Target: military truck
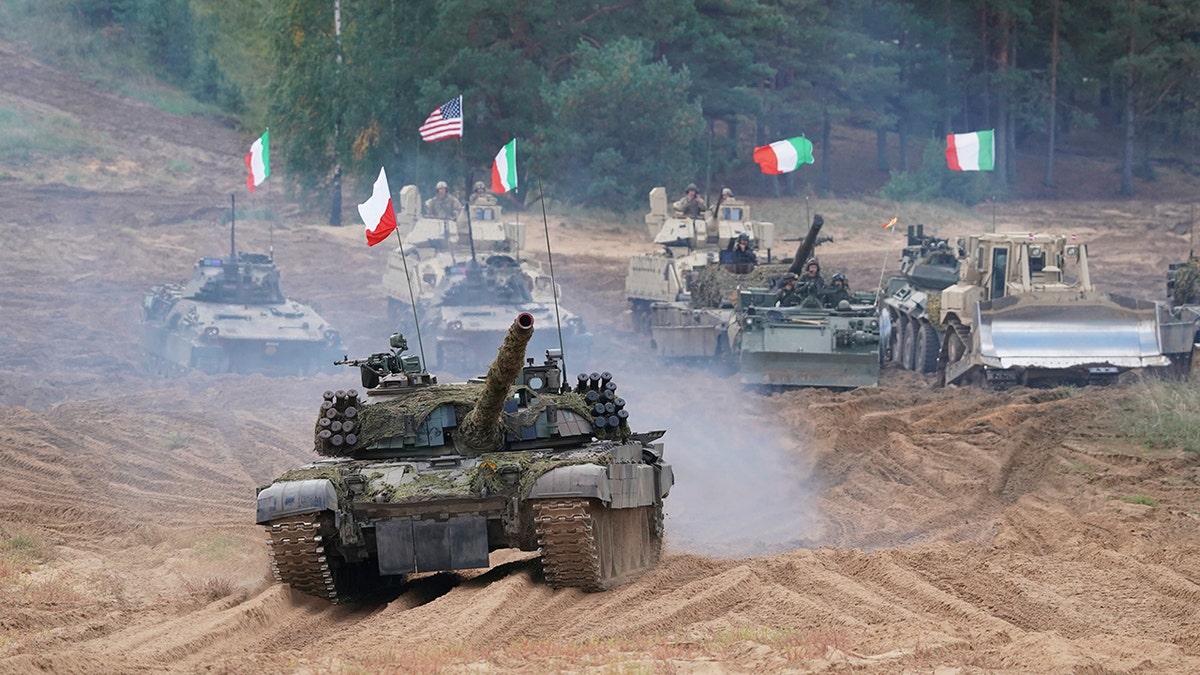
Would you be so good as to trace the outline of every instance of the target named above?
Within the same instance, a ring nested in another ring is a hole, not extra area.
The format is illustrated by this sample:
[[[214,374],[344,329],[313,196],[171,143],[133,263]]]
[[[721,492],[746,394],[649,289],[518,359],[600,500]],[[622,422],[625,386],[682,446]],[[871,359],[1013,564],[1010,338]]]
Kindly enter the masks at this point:
[[[1200,259],[1195,256],[1195,231],[1193,230],[1193,240],[1191,252],[1185,262],[1169,264],[1167,276],[1167,299],[1164,311],[1160,312],[1160,332],[1163,350],[1172,361],[1171,375],[1179,379],[1192,380],[1197,378],[1193,370],[1199,361],[1194,357],[1200,350]]]
[[[398,221],[406,230],[399,245],[390,253],[383,283],[388,299],[389,320],[408,335],[418,335],[435,369],[463,377],[478,375],[487,367],[490,347],[503,336],[514,314],[527,311],[543,324],[556,329],[540,331],[532,349],[540,351],[552,346],[560,347],[573,362],[582,363],[589,356],[593,338],[580,316],[561,306],[562,291],[538,262],[520,257],[525,243],[525,224],[503,221],[503,210],[492,195],[478,189],[472,197],[463,218],[457,221],[421,217],[421,198],[416,186],[401,188]],[[556,323],[561,323],[562,345],[558,343],[559,332]]]
[[[751,220],[752,210],[749,205],[722,192],[722,196],[704,218],[685,218],[668,204],[665,188],[657,186],[649,192],[650,213],[645,216],[646,225],[655,244],[662,247],[659,252],[635,255],[630,259],[625,282],[626,294],[631,306],[633,328],[639,332],[652,334],[661,356],[669,358],[711,356],[730,313],[721,311],[692,314],[689,300],[695,273],[706,266],[724,263],[732,268],[734,264],[728,260],[730,243],[741,234],[747,235],[753,248],[769,262],[774,239],[774,223]],[[654,335],[655,326],[666,328],[658,335]],[[715,307],[711,309],[732,309],[732,301],[728,307]]]
[[[941,344],[937,354],[937,378],[940,384],[972,384],[1000,389],[1015,385],[1110,384],[1122,373],[1134,369],[1160,370],[1172,365],[1160,339],[1163,308],[1154,303],[1098,291],[1091,281],[1086,245],[1062,235],[1039,233],[997,233],[969,236],[963,244],[958,281],[940,292],[937,326],[929,319],[905,330],[915,330],[918,352],[931,351],[929,333],[941,331]],[[927,363],[931,356],[927,353],[916,362]]]
[[[823,217],[816,215],[792,262],[771,286],[740,288],[734,317],[728,327],[728,339],[743,384],[764,387],[810,387],[851,388],[876,385],[878,381],[880,328],[875,292],[835,293],[831,287],[808,284],[782,300],[776,287],[784,279],[797,277],[809,261],[824,222]]]
[[[154,286],[144,295],[141,310],[143,346],[147,356],[147,371],[160,376],[170,376],[194,369],[210,374],[259,372],[271,375],[304,375],[328,369],[343,350],[340,334],[308,304],[286,297],[281,289],[279,272],[271,254],[237,252],[232,229],[230,256],[201,258],[194,266],[192,277],[186,284],[163,284]]]
[[[663,461],[662,431],[631,432],[628,409],[609,373],[580,374],[573,389],[564,377],[560,352],[550,349],[541,363],[523,357],[534,328],[534,317],[520,313],[509,329],[485,379],[444,385],[424,369],[418,356],[404,353],[408,342],[398,333],[389,338],[392,350],[341,363],[359,368],[365,396],[353,389],[325,392],[314,427],[314,450],[325,458],[287,472],[257,492],[256,522],[267,529],[275,579],[299,591],[337,601],[373,596],[391,583],[412,574],[489,567],[489,553],[502,547],[541,552],[545,580],[551,585],[600,592],[631,578],[658,563],[663,539],[663,503],[674,482],[671,465]]]

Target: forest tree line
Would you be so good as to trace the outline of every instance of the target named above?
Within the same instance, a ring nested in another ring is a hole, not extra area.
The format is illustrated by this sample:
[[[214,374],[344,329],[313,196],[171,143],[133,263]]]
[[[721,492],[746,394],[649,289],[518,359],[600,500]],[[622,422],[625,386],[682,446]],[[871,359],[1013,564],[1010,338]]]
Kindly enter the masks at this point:
[[[816,190],[837,192],[828,172],[833,126],[850,125],[876,133],[878,171],[892,171],[891,196],[952,197],[972,202],[982,191],[1003,195],[1016,178],[1015,154],[1028,143],[1047,148],[1042,180],[1053,185],[1056,144],[1073,130],[1100,124],[1118,128],[1120,169],[1114,191],[1132,195],[1135,175],[1152,175],[1155,151],[1196,146],[1200,131],[1200,4],[1192,0],[609,0],[254,0],[240,10],[247,42],[264,45],[257,76],[233,83],[217,68],[209,35],[227,0],[52,0],[76,6],[79,19],[101,29],[119,23],[151,50],[166,75],[238,114],[247,99],[267,102],[251,114],[272,128],[273,162],[307,195],[329,200],[337,217],[343,176],[370,177],[383,165],[396,183],[485,180],[494,154],[516,137],[521,183],[574,203],[625,208],[641,204],[649,187],[660,184],[677,191],[689,180],[750,175],[752,146],[803,134],[815,143],[816,163],[805,171]],[[995,128],[996,170],[987,175],[947,176],[942,163],[933,171],[945,134]],[[435,107],[460,94],[464,103],[464,138],[424,144],[416,130]],[[744,192],[791,192],[797,188],[794,175],[755,181]]]

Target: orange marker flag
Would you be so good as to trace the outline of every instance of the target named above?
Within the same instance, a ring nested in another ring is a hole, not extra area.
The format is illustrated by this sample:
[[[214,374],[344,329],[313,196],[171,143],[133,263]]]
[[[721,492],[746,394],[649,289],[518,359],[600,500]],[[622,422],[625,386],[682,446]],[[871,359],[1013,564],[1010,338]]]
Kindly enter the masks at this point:
[[[893,227],[898,221],[898,216],[895,216],[882,226],[882,229],[889,229]]]

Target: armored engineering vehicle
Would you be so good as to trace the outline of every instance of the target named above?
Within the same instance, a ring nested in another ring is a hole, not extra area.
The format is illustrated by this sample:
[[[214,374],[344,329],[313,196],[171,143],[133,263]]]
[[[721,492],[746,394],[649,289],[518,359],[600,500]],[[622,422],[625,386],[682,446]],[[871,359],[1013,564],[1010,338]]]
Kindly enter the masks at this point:
[[[420,320],[422,350],[428,347],[432,363],[439,370],[464,377],[478,375],[487,367],[490,348],[503,336],[514,314],[527,311],[546,327],[561,321],[562,345],[558,344],[558,331],[540,330],[532,348],[536,354],[552,346],[561,347],[569,358],[584,360],[589,354],[593,338],[580,316],[560,306],[561,291],[538,262],[520,257],[525,241],[525,227],[522,223],[502,221],[502,209],[491,194],[475,194],[468,205],[469,222],[420,217],[421,201],[416,186],[409,185],[401,189],[399,222],[407,228],[399,245],[390,254],[383,282],[388,299],[389,320],[409,336],[416,332],[416,315]]]
[[[158,284],[144,295],[142,307],[142,336],[150,373],[167,376],[193,368],[211,374],[230,372],[260,372],[273,375],[309,374],[329,367],[343,349],[339,333],[309,305],[286,297],[280,287],[279,272],[270,254],[236,252],[231,230],[231,249],[229,257],[200,259],[195,265],[191,279],[185,284]]]
[[[662,431],[635,433],[630,430],[627,409],[609,373],[580,374],[573,391],[565,380],[559,353],[551,349],[542,364],[523,358],[535,324],[532,315],[517,315],[484,379],[460,384],[441,384],[422,367],[419,356],[403,354],[407,342],[397,333],[390,340],[393,350],[342,362],[359,368],[365,396],[353,389],[325,393],[314,428],[316,452],[325,458],[284,474],[257,492],[257,523],[267,528],[274,575],[298,591],[339,601],[370,594],[408,574],[489,567],[489,552],[501,548],[540,549],[547,583],[600,592],[658,563],[663,537],[663,501],[674,482],[671,465],[663,461]]]
[[[877,385],[879,372],[879,317],[875,294],[871,292],[848,292],[843,296],[832,294],[832,289],[809,286],[797,289],[800,301],[795,304],[778,302],[777,290],[771,287],[740,288],[735,315],[728,328],[728,339],[737,362],[742,383],[753,386],[850,388]],[[814,249],[825,220],[817,214],[785,274],[796,275],[804,269]]]
[[[691,312],[690,299],[694,274],[705,266],[721,264],[728,251],[726,243],[745,233],[754,248],[765,252],[768,262],[774,239],[774,223],[751,220],[751,206],[724,194],[704,219],[686,218],[669,210],[665,187],[656,187],[649,192],[650,212],[644,219],[654,243],[662,247],[662,251],[634,256],[630,259],[625,284],[627,297],[631,304],[633,326],[635,330],[652,335],[661,356],[668,358],[713,356],[717,347],[717,337],[724,331],[730,312],[714,311]],[[732,309],[732,301],[728,307],[710,308],[715,310]]]
[[[974,384],[1000,389],[1015,385],[1107,384],[1115,381],[1120,373],[1134,369],[1162,370],[1172,365],[1160,341],[1164,309],[1154,303],[1097,291],[1090,277],[1087,247],[1062,235],[1035,233],[993,233],[966,238],[958,281],[940,292],[939,324],[929,326],[943,334],[936,362],[940,384]],[[919,353],[929,348],[920,336],[929,332],[922,324],[917,340]],[[928,354],[918,360],[928,362]]]

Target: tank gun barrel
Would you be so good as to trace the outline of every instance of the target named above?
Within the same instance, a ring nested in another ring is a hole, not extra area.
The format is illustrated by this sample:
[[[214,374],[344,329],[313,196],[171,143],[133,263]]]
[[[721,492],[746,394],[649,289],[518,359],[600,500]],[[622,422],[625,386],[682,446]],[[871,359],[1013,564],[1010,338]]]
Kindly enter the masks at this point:
[[[791,264],[787,271],[794,274],[799,274],[804,270],[807,260],[811,257],[812,253],[815,248],[818,236],[824,223],[823,217],[819,214],[815,214],[807,235],[801,243]]]
[[[489,367],[484,384],[484,389],[475,406],[462,422],[463,439],[468,449],[481,451],[493,449],[501,437],[500,415],[512,384],[520,373],[524,363],[525,351],[534,331],[534,318],[530,313],[522,312],[516,318],[507,333],[495,359]]]

